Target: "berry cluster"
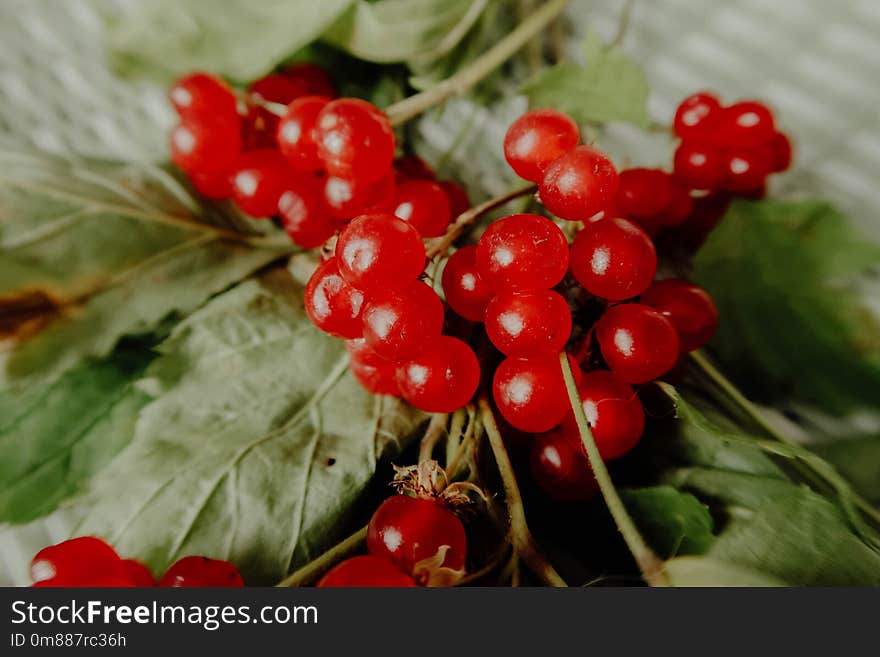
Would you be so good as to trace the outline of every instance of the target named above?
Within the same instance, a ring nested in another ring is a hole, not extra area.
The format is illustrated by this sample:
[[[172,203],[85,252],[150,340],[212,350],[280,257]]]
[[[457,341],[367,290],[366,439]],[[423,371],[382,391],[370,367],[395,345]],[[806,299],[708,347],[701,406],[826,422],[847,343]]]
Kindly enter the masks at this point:
[[[111,546],[101,539],[89,535],[71,539],[43,549],[34,556],[31,565],[31,575],[34,587],[153,587],[157,584],[148,568],[139,561],[132,559],[122,559]],[[236,568],[229,562],[198,556],[189,556],[180,559],[168,568],[158,583],[159,587],[243,587],[244,583]]]

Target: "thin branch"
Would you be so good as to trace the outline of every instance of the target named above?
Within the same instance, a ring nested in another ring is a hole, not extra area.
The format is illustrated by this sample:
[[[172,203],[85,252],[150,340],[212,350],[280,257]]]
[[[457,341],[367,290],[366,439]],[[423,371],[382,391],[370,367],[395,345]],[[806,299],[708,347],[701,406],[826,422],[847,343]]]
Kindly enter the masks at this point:
[[[367,525],[299,569],[278,583],[276,587],[297,587],[313,584],[336,564],[360,551],[361,547],[365,543],[367,534]]]

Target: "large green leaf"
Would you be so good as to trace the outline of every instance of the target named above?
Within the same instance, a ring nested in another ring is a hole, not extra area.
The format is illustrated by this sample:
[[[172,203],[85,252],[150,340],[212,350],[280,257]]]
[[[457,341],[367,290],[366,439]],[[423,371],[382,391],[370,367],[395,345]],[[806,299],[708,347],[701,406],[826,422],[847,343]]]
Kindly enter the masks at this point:
[[[723,320],[711,345],[728,374],[753,396],[772,401],[791,396],[817,405],[833,413],[841,413],[861,405],[876,406],[880,387],[880,325],[864,308],[852,288],[851,277],[869,265],[880,263],[880,247],[855,236],[843,216],[822,202],[737,201],[697,255],[692,278],[712,292]]]
[[[836,467],[852,484],[861,494],[876,505],[880,506],[880,435],[868,435],[848,438],[838,438],[837,440],[811,445],[810,449]]]
[[[683,554],[699,554],[707,551],[713,540],[713,521],[706,506],[691,494],[681,492],[669,486],[655,486],[643,488],[622,489],[620,493],[627,509],[634,518],[640,530],[654,550],[663,558]]]
[[[317,331],[305,316],[301,291],[287,270],[281,269],[246,282],[217,297],[177,326],[160,350],[163,354],[150,368],[143,387],[157,398],[142,411],[134,440],[96,482],[90,500],[90,512],[79,531],[107,537],[123,554],[141,557],[158,572],[183,554],[202,554],[229,559],[239,566],[249,583],[270,583],[282,577],[290,566],[312,558],[350,528],[345,524],[374,472],[376,459],[402,444],[421,417],[399,401],[369,396],[347,372],[342,343]]]
[[[664,564],[664,572],[670,584],[677,587],[777,587],[786,586],[785,582],[758,570],[754,570],[709,557],[689,556],[672,559]]]

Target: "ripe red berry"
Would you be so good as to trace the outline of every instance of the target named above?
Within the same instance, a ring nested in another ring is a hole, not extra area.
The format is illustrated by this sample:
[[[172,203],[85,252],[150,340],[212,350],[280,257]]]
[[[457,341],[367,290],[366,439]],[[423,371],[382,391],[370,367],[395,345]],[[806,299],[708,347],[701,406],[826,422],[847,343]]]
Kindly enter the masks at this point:
[[[721,186],[728,191],[741,192],[747,192],[761,187],[772,169],[772,153],[767,149],[753,149],[737,147],[727,149],[724,153],[724,177]]]
[[[367,547],[370,554],[390,561],[401,571],[409,575],[416,575],[416,566],[419,562],[437,557],[444,549],[443,560],[437,566],[459,571],[464,570],[467,551],[465,530],[457,516],[436,501],[402,495],[396,495],[386,499],[377,509],[368,523]]]
[[[771,139],[769,143],[773,156],[771,170],[774,172],[779,172],[787,170],[791,166],[792,158],[792,145],[787,135],[781,132],[776,132]]]
[[[575,148],[579,139],[579,133],[577,125],[572,118],[561,112],[550,109],[538,109],[527,112],[521,116],[509,127],[504,140],[504,153],[509,164],[520,177],[533,182],[539,182],[550,163]]]
[[[560,502],[579,502],[588,500],[595,496],[599,489],[588,460],[583,450],[579,435],[573,435],[568,431],[558,428],[549,432],[540,434],[535,436],[530,449],[530,467],[533,479],[539,488],[549,497]]]
[[[113,548],[103,540],[92,536],[84,536],[71,539],[42,549],[34,557],[31,563],[31,578],[35,585],[49,587],[68,587],[124,585],[120,584],[96,583],[102,579],[117,579],[125,581],[128,575],[122,561]]]
[[[172,162],[188,173],[223,174],[229,170],[241,153],[242,147],[240,127],[237,121],[201,118],[182,123],[173,128],[170,134],[170,149]]]
[[[415,587],[416,583],[411,577],[399,571],[389,560],[369,555],[362,555],[345,560],[327,572],[317,584],[318,588],[335,587]]]
[[[318,267],[309,280],[305,290],[304,306],[310,320],[320,329],[328,334],[343,338],[360,338],[363,332],[361,315],[365,298],[362,292],[348,284],[340,274],[337,258],[330,258]]]
[[[596,334],[603,358],[613,372],[628,383],[643,383],[663,375],[674,366],[679,354],[679,342],[677,333],[671,321],[658,311],[643,304],[629,303],[608,308],[596,325]]]
[[[264,101],[286,105],[303,94],[302,87],[289,77],[278,73],[274,73],[262,77],[254,81],[248,88],[248,94],[259,101]]]
[[[391,289],[371,291],[362,312],[363,334],[368,346],[380,356],[390,360],[401,362],[416,357],[439,337],[443,326],[443,305],[438,295],[426,284],[416,279]]]
[[[619,180],[618,173],[612,162],[600,151],[590,146],[582,145],[554,160],[547,169],[540,183],[539,194],[542,203],[554,214],[564,219],[575,221],[586,221],[598,213],[603,211],[614,201],[618,190]]]
[[[387,174],[377,181],[371,181],[367,182],[362,180],[341,178],[336,176],[327,176],[324,181],[323,192],[324,202],[333,214],[338,218],[347,220],[358,215],[366,213],[383,212],[390,210],[396,188],[395,177],[391,170]]]
[[[240,209],[247,214],[257,218],[269,217],[277,214],[279,199],[292,180],[293,174],[285,159],[278,151],[270,149],[259,149],[242,154],[236,163],[232,175],[233,198]]]
[[[724,162],[723,153],[715,146],[706,142],[694,141],[682,141],[676,150],[674,158],[674,169],[675,177],[686,185],[694,189],[712,190],[718,187],[724,178]]]
[[[445,191],[437,183],[427,180],[409,180],[398,185],[392,203],[392,213],[415,227],[423,237],[438,237],[444,234],[452,218],[449,198]]]
[[[775,132],[773,115],[767,107],[760,103],[751,101],[737,103],[723,109],[720,113],[717,127],[717,140],[726,145],[741,147],[754,147],[764,145],[771,141]]]
[[[276,149],[278,145],[276,136],[279,117],[265,108],[251,102],[245,102],[245,112],[240,120],[241,132],[244,152],[262,149]]]
[[[377,354],[367,345],[365,339],[347,340],[345,344],[350,357],[349,367],[356,380],[370,393],[381,395],[402,396],[397,382],[397,374],[398,364],[381,357]]]
[[[193,186],[201,195],[211,199],[218,200],[226,199],[232,196],[232,185],[228,171],[215,172],[203,173],[197,172],[189,174],[189,178]]]
[[[337,242],[336,251],[341,274],[351,285],[367,291],[380,291],[405,285],[419,276],[424,269],[425,255],[424,245],[416,229],[399,218],[385,214],[371,214],[357,217],[342,231]]]
[[[457,250],[448,260],[442,273],[442,285],[446,302],[457,314],[471,321],[483,322],[486,308],[493,295],[493,291],[488,284],[482,277],[476,263],[476,246],[470,245]]]
[[[244,583],[240,574],[233,564],[223,560],[212,559],[202,556],[188,556],[180,559],[170,566],[157,584],[161,587],[243,587]]]
[[[650,238],[642,229],[627,220],[616,218],[604,218],[586,225],[576,236],[572,245],[570,262],[572,274],[587,291],[601,298],[612,300],[621,300],[636,296],[649,287],[656,271],[657,261],[655,248]]]
[[[398,182],[403,182],[406,180],[436,180],[436,174],[429,164],[425,160],[418,156],[414,155],[405,155],[394,160],[394,168],[399,179]]]
[[[356,98],[345,98],[332,101],[320,112],[315,133],[319,153],[329,173],[341,177],[368,181],[380,179],[390,168],[393,160],[395,145],[394,134],[386,116],[370,103]]]
[[[299,62],[283,68],[279,73],[292,80],[297,86],[299,90],[299,95],[318,95],[333,98],[336,94],[333,82],[327,72],[320,66],[311,62]]]
[[[284,191],[278,200],[278,212],[284,228],[294,243],[304,248],[316,248],[328,240],[340,226],[339,221],[331,215],[323,200],[322,181],[316,176],[309,174],[301,174],[295,177],[291,176]]]
[[[319,171],[323,169],[323,162],[320,157],[314,135],[314,130],[317,123],[319,113],[329,103],[329,98],[318,96],[305,96],[296,99],[288,105],[285,114],[278,123],[277,130],[277,141],[279,149],[294,169],[306,171]]]
[[[519,430],[535,433],[548,431],[560,423],[570,408],[559,361],[556,355],[541,355],[529,357],[508,357],[497,367],[493,381],[493,396],[499,411],[508,423]],[[577,377],[581,376],[579,368],[569,355],[573,371]]]
[[[463,187],[454,181],[450,180],[444,180],[437,182],[447,194],[449,200],[452,218],[454,219],[466,211],[471,207],[469,196]]]
[[[155,587],[156,583],[150,570],[142,563],[133,559],[126,559],[121,561],[122,565],[125,570],[127,579],[136,587]]]
[[[706,344],[715,332],[718,322],[718,312],[712,297],[701,287],[682,279],[667,279],[653,283],[641,297],[639,302],[657,310],[670,320],[678,332],[681,352],[689,352],[699,348]]]
[[[421,353],[398,368],[397,380],[402,396],[414,406],[423,411],[435,413],[449,413],[465,406],[471,399],[476,391],[480,378],[480,367],[476,356],[470,346],[459,339],[447,336],[436,336],[423,345]]]
[[[654,217],[654,222],[661,227],[677,226],[683,223],[690,215],[693,209],[694,201],[690,194],[689,190],[676,181],[673,181],[671,191],[671,199],[669,203],[659,214]]]
[[[219,116],[234,116],[237,112],[237,100],[234,92],[223,80],[216,76],[202,72],[194,72],[176,81],[169,91],[169,98],[176,112],[186,121],[198,120],[215,118]]]
[[[721,104],[715,96],[707,93],[696,93],[684,99],[678,107],[676,111],[673,123],[674,132],[683,139],[698,138],[704,136],[714,129],[713,125],[721,110]]]
[[[620,172],[619,179],[619,185],[616,202],[617,209],[627,217],[651,217],[660,213],[672,201],[672,184],[669,174],[660,169],[640,168],[634,168]]]
[[[546,289],[554,286],[563,278],[568,266],[568,243],[561,229],[547,218],[532,214],[516,214],[493,222],[478,240],[476,259],[482,276],[494,289]]]
[[[571,334],[572,324],[571,314],[567,301],[559,294],[551,290],[538,290],[516,291],[506,290],[498,293],[489,303],[485,315],[485,326],[488,337],[501,352],[509,356],[526,356],[543,353],[556,354],[563,349]]]

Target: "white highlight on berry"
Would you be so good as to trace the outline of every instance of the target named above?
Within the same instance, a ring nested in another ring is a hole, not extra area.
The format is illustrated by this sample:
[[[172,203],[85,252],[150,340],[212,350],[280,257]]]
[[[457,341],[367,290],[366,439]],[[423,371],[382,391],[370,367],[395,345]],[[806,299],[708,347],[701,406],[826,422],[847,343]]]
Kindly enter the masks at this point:
[[[384,340],[390,335],[399,317],[395,312],[387,309],[380,309],[372,311],[369,315],[368,321],[371,328],[378,337]]]
[[[353,191],[349,182],[339,178],[333,177],[328,177],[325,187],[327,199],[332,206],[338,206],[351,200],[353,196]]]
[[[603,247],[598,249],[593,252],[590,265],[593,272],[599,275],[605,274],[610,264],[611,256],[609,250]]]
[[[628,330],[621,328],[614,331],[613,341],[617,350],[627,356],[631,356],[633,352],[633,339],[632,335]]]
[[[582,405],[586,418],[590,426],[595,426],[596,422],[598,418],[598,409],[596,403],[592,401],[585,401]]]
[[[428,368],[423,365],[412,363],[407,366],[406,372],[408,381],[416,385],[422,385],[427,382],[429,371],[428,373]]]
[[[502,267],[506,267],[512,264],[514,260],[514,254],[508,247],[502,247],[494,251],[493,256],[493,260]]]
[[[524,330],[524,323],[520,314],[513,312],[506,312],[499,315],[498,319],[500,324],[508,334],[514,337],[518,336]]]
[[[278,207],[280,212],[284,214],[287,222],[295,223],[305,217],[307,213],[306,207],[300,195],[290,190],[282,194],[279,200]]]
[[[46,560],[41,559],[33,563],[31,567],[31,578],[34,583],[50,579],[56,576],[56,571],[52,563]]]
[[[561,468],[562,464],[562,459],[560,454],[558,450],[554,447],[549,447],[544,449],[542,454],[543,458],[552,464],[556,468]]]
[[[413,204],[410,202],[403,202],[397,206],[394,211],[394,214],[401,219],[405,221],[409,221],[412,216],[414,208]]]
[[[174,130],[172,137],[176,149],[182,152],[191,153],[195,147],[196,139],[190,130],[185,126],[180,126]]]
[[[186,88],[179,86],[175,86],[172,90],[170,94],[171,99],[174,104],[180,107],[189,107],[192,102],[192,95]]]
[[[280,135],[283,142],[293,145],[298,143],[302,133],[302,129],[300,123],[296,121],[287,121],[282,124]]]
[[[336,131],[326,133],[323,139],[323,144],[327,151],[335,155],[341,154],[344,146],[344,141],[342,135]]]
[[[741,127],[748,128],[753,127],[759,123],[761,119],[757,113],[753,112],[745,112],[747,113],[740,114],[737,118],[737,124]]]
[[[509,381],[505,391],[509,400],[516,404],[524,404],[531,398],[533,391],[532,381],[528,377],[520,376],[516,376]]]
[[[537,144],[538,138],[534,131],[528,131],[519,137],[513,145],[513,151],[517,156],[525,158],[530,154]]]
[[[560,192],[564,194],[570,194],[578,190],[581,184],[580,178],[576,171],[568,170],[557,179],[557,186]]]
[[[387,547],[389,551],[393,553],[397,551],[403,542],[401,533],[396,528],[390,527],[385,529],[382,536],[383,543]]]
[[[257,189],[258,185],[257,177],[250,171],[244,171],[237,173],[234,179],[234,183],[237,190],[244,196],[253,196]]]
[[[476,276],[472,273],[466,273],[461,276],[460,281],[460,287],[467,291],[474,291],[476,288]]]
[[[358,271],[362,271],[372,266],[375,262],[377,258],[373,242],[365,239],[353,239],[345,244],[342,255],[344,262],[353,270]]]
[[[749,169],[749,163],[745,160],[741,158],[735,157],[730,160],[730,169],[732,173],[739,174],[746,173]]]

